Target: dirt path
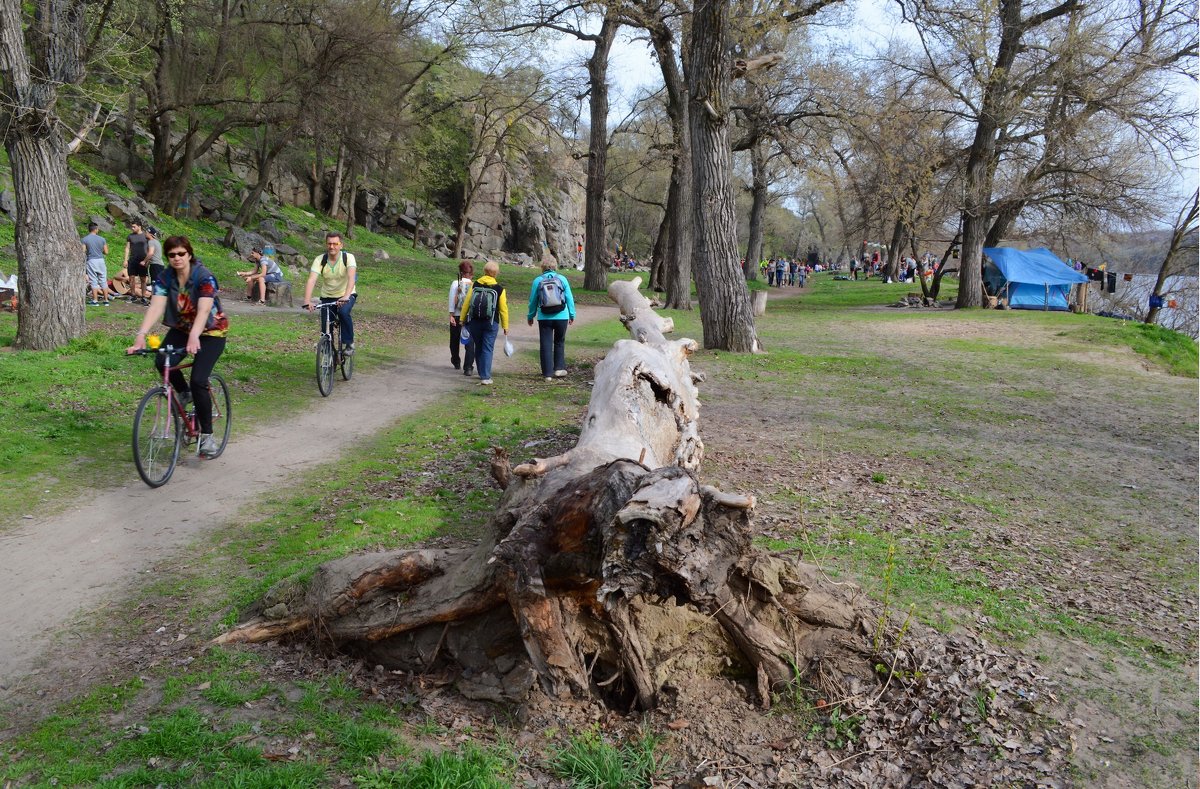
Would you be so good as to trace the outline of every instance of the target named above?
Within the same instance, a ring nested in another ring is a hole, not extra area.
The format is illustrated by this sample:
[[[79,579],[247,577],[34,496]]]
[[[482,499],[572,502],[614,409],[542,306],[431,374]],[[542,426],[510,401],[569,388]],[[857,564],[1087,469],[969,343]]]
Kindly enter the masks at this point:
[[[154,562],[225,523],[264,494],[289,484],[302,472],[330,461],[357,443],[435,401],[439,397],[478,383],[450,367],[445,344],[423,350],[416,358],[357,375],[351,383],[338,380],[331,398],[313,400],[306,411],[244,433],[237,426],[235,389],[234,433],[228,450],[217,461],[199,461],[193,455],[182,461],[169,484],[156,490],[143,486],[130,463],[122,488],[82,492],[75,504],[62,515],[25,521],[19,529],[0,536],[0,573],[5,589],[0,604],[0,692],[11,689],[22,676],[35,669],[54,635],[78,614],[90,610],[129,583]],[[506,359],[498,347],[494,368],[497,376],[533,374],[528,358]],[[514,319],[509,333],[517,349],[537,349],[537,329]],[[613,315],[612,308],[581,305],[577,310],[577,325]]]

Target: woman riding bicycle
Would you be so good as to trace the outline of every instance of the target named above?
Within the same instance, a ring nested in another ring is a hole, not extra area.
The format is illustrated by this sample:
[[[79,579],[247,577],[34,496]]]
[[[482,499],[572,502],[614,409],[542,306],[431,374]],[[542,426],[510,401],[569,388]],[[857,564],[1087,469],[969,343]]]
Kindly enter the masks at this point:
[[[351,313],[357,298],[356,288],[357,266],[355,256],[342,250],[342,238],[340,233],[332,231],[326,234],[326,253],[314,258],[306,284],[303,307],[311,312],[314,308],[311,300],[315,286],[320,282],[319,295],[321,304],[335,303],[343,346],[343,353],[348,356],[354,354],[354,326]],[[321,310],[321,330],[325,333],[329,317],[329,310]]]
[[[217,442],[213,438],[212,404],[209,386],[210,375],[225,346],[229,322],[220,305],[217,282],[213,274],[196,259],[189,239],[185,236],[173,236],[166,239],[163,245],[168,266],[152,284],[152,298],[134,342],[125,352],[132,354],[144,348],[147,331],[161,318],[168,329],[162,345],[186,349],[194,358],[190,382],[190,392],[181,370],[170,373],[171,384],[183,402],[193,401],[200,430],[199,452],[203,457],[218,452]],[[168,361],[162,354],[154,360],[160,372]]]

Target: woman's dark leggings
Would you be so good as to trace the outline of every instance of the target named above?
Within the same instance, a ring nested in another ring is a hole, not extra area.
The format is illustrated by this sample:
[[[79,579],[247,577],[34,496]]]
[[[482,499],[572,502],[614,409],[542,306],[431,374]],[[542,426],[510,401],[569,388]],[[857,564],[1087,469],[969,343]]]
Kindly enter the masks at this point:
[[[538,319],[540,359],[543,377],[553,377],[556,371],[566,369],[565,360],[565,337],[568,325],[568,319],[558,319],[552,320]]]
[[[450,344],[451,360],[455,369],[459,369],[460,363],[460,352],[462,356],[462,369],[469,372],[474,366],[474,345],[471,341],[462,346],[461,339],[461,332],[465,325],[457,321],[450,329]]]
[[[212,403],[209,387],[210,375],[226,344],[226,338],[201,335],[200,340],[200,350],[195,354],[191,371],[190,388],[201,433],[208,434],[212,433]],[[186,346],[188,336],[186,332],[172,328],[165,335],[162,344],[181,348]],[[170,373],[171,386],[178,392],[185,392],[189,386],[181,370],[177,370]],[[154,358],[156,366],[161,373],[165,357],[160,354]]]

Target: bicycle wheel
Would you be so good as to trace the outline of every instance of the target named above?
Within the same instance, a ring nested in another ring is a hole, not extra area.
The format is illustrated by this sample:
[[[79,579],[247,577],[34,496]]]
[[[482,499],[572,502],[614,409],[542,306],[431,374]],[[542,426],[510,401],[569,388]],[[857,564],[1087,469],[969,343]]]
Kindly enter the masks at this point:
[[[328,397],[332,392],[334,384],[334,355],[331,338],[323,335],[318,342],[316,354],[316,371],[318,388],[322,396]]]
[[[231,400],[228,387],[221,376],[212,373],[209,386],[212,403],[212,434],[218,445],[215,452],[208,455],[209,460],[218,457],[223,453],[227,444],[231,430]]]
[[[132,438],[133,455],[138,473],[148,486],[156,488],[166,483],[172,475],[177,463],[183,439],[183,425],[177,414],[172,413],[167,394],[163,388],[157,387],[147,392],[139,403],[135,416]]]
[[[348,381],[352,378],[354,367],[354,354],[346,355],[344,352],[340,354],[340,367],[343,380]]]

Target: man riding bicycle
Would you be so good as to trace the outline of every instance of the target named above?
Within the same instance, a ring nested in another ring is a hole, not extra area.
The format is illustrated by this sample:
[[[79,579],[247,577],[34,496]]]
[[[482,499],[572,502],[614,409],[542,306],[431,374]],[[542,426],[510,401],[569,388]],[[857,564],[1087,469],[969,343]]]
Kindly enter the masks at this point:
[[[353,254],[342,251],[342,238],[340,233],[334,231],[326,234],[326,253],[313,259],[305,289],[303,307],[311,312],[314,308],[311,298],[315,287],[320,280],[319,298],[321,304],[336,303],[344,355],[354,354],[354,330],[351,312],[356,300],[356,260]],[[321,310],[322,332],[326,331],[329,310]]]

